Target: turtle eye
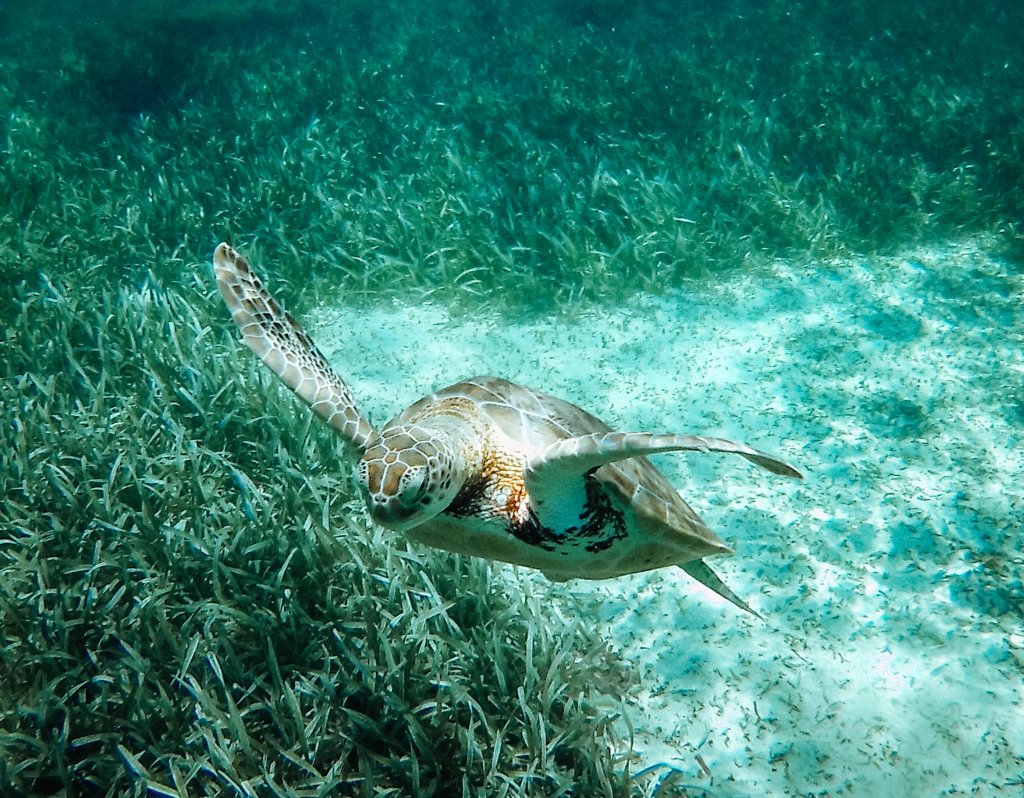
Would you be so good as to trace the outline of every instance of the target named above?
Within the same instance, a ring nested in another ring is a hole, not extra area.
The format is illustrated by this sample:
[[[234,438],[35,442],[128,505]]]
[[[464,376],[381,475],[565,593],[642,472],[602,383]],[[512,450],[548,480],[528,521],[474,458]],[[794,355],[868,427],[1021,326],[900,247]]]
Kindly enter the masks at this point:
[[[427,493],[428,484],[426,479],[427,471],[424,466],[411,466],[401,475],[398,487],[397,496],[406,507],[411,506],[420,502]]]

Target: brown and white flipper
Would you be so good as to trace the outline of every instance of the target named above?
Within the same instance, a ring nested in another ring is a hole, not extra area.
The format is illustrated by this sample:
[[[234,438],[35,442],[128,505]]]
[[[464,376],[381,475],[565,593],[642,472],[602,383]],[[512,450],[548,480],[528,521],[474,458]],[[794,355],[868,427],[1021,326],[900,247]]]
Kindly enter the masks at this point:
[[[773,456],[740,443],[718,438],[688,435],[645,433],[607,432],[567,438],[552,443],[529,459],[527,465],[527,479],[539,483],[563,471],[581,476],[592,469],[608,463],[654,454],[684,451],[734,453],[777,475],[800,479],[802,475],[797,469]]]
[[[360,413],[349,388],[331,367],[309,336],[288,312],[284,310],[265,288],[261,279],[251,269],[246,259],[224,242],[215,249],[213,264],[219,290],[241,333],[243,342],[297,395],[301,398],[357,452],[364,452],[369,441],[376,433],[369,421]]]

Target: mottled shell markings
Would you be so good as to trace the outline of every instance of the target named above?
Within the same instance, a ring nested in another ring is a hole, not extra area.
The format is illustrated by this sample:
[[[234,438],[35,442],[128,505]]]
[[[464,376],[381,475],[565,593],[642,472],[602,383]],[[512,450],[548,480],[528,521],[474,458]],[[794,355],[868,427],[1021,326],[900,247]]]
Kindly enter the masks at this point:
[[[220,291],[248,347],[342,437],[347,452],[357,457],[356,474],[372,518],[385,527],[404,532],[410,539],[439,548],[540,569],[552,579],[584,578],[600,579],[674,565],[745,610],[750,608],[721,582],[701,558],[731,551],[704,524],[645,455],[673,451],[735,453],[778,475],[800,477],[795,468],[768,454],[731,441],[699,436],[616,432],[593,415],[568,402],[500,378],[474,377],[421,398],[377,431],[359,411],[351,392],[296,321],[280,307],[242,256],[225,243],[214,250],[214,269]]]

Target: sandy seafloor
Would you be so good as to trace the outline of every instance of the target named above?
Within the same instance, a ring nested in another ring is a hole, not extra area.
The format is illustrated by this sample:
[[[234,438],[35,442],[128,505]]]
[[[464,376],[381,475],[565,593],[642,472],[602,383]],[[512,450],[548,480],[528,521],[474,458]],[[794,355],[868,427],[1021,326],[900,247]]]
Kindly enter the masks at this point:
[[[575,401],[621,429],[714,434],[778,453],[805,471],[805,482],[783,480],[729,455],[664,455],[655,459],[710,526],[736,549],[736,556],[713,563],[728,584],[767,618],[762,624],[671,569],[604,582],[549,585],[535,572],[498,565],[499,574],[550,594],[564,613],[584,613],[642,674],[642,695],[629,713],[636,731],[637,770],[651,765],[660,777],[718,796],[811,795],[1021,795],[1024,791],[1024,557],[1024,277],[970,242],[892,257],[803,266],[781,263],[755,276],[735,276],[713,286],[696,283],[610,311],[581,305],[575,318],[514,324],[494,313],[452,315],[433,304],[322,308],[305,322],[378,423],[429,390],[478,373],[501,375]]]

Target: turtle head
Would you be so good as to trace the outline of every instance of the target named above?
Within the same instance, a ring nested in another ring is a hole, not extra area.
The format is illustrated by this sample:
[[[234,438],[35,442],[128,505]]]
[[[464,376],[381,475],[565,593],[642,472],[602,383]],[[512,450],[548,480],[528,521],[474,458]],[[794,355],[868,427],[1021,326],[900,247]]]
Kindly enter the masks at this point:
[[[388,427],[376,438],[370,441],[358,464],[357,473],[371,517],[382,526],[397,531],[404,531],[425,523],[446,508],[456,496],[465,481],[463,457],[445,433],[415,424]]]

